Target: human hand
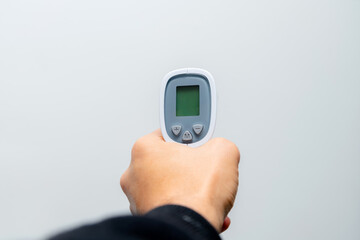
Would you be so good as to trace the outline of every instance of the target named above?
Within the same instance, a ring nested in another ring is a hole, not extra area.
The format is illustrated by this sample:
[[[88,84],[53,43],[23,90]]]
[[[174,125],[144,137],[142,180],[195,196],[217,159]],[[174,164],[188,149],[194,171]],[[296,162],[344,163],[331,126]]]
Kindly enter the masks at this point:
[[[137,140],[133,147],[130,166],[121,177],[120,184],[130,203],[130,209],[133,214],[143,214],[157,207],[167,204],[175,204],[184,206],[194,210],[200,214],[214,226],[218,232],[225,231],[230,224],[230,219],[226,216],[233,206],[238,186],[238,166],[240,158],[240,154],[235,144],[223,138],[214,138],[198,148],[193,148],[177,143],[165,142],[159,129]]]

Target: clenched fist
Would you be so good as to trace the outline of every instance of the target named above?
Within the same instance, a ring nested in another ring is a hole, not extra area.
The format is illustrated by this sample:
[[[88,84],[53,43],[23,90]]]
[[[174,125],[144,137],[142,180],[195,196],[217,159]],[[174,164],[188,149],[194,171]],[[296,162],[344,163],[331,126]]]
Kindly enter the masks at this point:
[[[216,228],[218,232],[224,231],[230,225],[230,220],[226,217],[233,205],[238,187],[238,166],[240,158],[240,154],[235,144],[223,138],[216,138],[197,148],[193,148],[176,143],[165,142],[161,134],[161,130],[156,131],[137,140],[133,147],[132,152],[131,163],[129,167],[121,177],[120,184],[130,203],[130,209],[133,214],[143,214],[159,206],[167,204],[175,204],[184,206],[192,209],[200,214],[205,218]]]

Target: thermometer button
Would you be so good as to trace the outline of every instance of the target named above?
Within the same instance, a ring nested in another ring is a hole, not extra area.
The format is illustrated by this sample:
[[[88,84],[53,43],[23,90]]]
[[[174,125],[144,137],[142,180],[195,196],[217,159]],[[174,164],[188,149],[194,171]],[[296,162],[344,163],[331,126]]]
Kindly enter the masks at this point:
[[[182,141],[184,142],[188,142],[192,141],[192,135],[189,131],[185,131],[182,137]]]
[[[175,125],[171,127],[172,133],[176,136],[178,136],[181,130],[181,126],[179,125]]]
[[[198,135],[202,132],[203,128],[203,125],[201,124],[196,124],[192,126],[194,127],[193,128],[194,132]]]

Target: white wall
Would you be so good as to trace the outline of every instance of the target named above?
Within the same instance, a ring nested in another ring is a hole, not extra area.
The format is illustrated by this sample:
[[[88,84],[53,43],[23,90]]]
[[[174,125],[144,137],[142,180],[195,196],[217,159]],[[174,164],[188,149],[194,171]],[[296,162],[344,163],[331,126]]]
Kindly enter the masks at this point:
[[[91,1],[48,1],[44,0],[28,1],[1,0],[0,6],[0,239],[28,239],[43,237],[65,228],[119,214],[128,212],[128,203],[118,184],[120,176],[129,164],[131,146],[137,138],[159,127],[158,118],[158,98],[161,79],[170,70],[187,66],[205,68],[214,75],[219,92],[218,119],[215,135],[225,137],[235,142],[241,150],[240,185],[237,201],[231,215],[233,226],[223,235],[224,239],[348,239],[360,239],[360,4],[358,0],[238,1],[169,1],[165,0]]]

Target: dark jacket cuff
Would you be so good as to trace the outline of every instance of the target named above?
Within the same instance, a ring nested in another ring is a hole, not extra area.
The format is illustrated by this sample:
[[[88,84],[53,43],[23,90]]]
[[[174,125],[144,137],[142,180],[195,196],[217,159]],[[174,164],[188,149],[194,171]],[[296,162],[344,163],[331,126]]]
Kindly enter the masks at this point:
[[[152,210],[145,215],[147,217],[156,219],[172,225],[187,233],[191,236],[193,236],[193,239],[220,240],[219,235],[215,229],[206,219],[196,212],[186,207],[181,206],[177,205],[165,205],[160,207],[159,207]]]

